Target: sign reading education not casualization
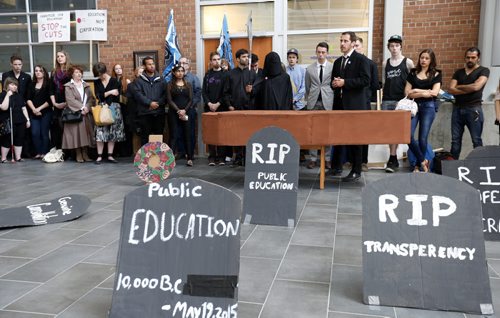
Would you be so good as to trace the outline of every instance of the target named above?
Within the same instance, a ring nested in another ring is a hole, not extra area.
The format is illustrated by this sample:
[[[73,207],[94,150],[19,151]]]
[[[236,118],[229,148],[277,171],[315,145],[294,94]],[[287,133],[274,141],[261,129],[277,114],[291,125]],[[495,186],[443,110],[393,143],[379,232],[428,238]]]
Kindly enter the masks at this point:
[[[267,127],[255,133],[247,143],[246,150],[243,215],[244,223],[271,225],[294,227],[296,222],[299,158],[300,148],[293,136],[285,130],[277,127]]]
[[[483,222],[483,230],[486,240],[495,241],[500,241],[500,146],[487,146],[475,148],[464,160],[447,161],[443,162],[443,175],[449,176],[457,179],[476,188],[480,195],[482,204]]]
[[[38,42],[42,43],[47,42],[70,42],[70,11],[63,11],[61,12],[45,12],[37,14],[38,32]]]
[[[4,209],[0,209],[0,228],[34,226],[58,223],[72,220],[80,217],[86,212],[91,202],[89,198],[83,195],[71,194],[46,202],[36,203],[24,206]]]
[[[107,10],[75,10],[76,26],[76,39],[79,41],[91,40],[96,41],[107,41]]]
[[[240,231],[241,199],[233,192],[220,186],[194,178],[179,178],[159,183],[152,183],[131,192],[125,197],[118,256],[118,263],[109,318],[130,318],[145,317],[149,318],[182,317],[222,317],[233,318],[237,317],[239,260],[240,252]]]
[[[363,259],[363,286],[364,302],[370,305],[399,306],[433,310],[456,311],[477,314],[493,314],[492,300],[485,253],[484,237],[482,232],[481,205],[479,195],[475,189],[455,179],[439,175],[418,173],[388,177],[369,184],[363,191],[362,247]]]

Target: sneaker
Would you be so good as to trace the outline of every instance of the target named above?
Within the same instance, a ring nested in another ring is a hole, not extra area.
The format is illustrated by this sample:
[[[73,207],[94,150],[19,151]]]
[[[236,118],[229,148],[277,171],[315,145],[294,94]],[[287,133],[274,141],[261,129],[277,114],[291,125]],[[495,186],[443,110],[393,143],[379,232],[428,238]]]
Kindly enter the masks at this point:
[[[225,166],[226,163],[223,161],[219,161],[218,165],[221,166]]]
[[[362,163],[362,167],[360,168],[362,168],[362,172],[368,172],[369,169],[367,163]]]
[[[399,162],[396,160],[392,161],[390,159],[387,163],[385,171],[388,173],[394,173],[399,167]]]
[[[210,159],[208,165],[211,166],[215,166],[216,165],[213,159]]]

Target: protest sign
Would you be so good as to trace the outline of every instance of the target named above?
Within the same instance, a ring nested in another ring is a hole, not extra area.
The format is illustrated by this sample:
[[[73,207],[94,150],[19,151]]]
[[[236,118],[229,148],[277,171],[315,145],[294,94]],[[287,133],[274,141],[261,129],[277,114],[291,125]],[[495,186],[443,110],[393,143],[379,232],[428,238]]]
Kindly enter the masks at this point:
[[[479,195],[475,189],[452,178],[431,174],[415,173],[390,177],[368,184],[363,193],[362,247],[363,251],[363,284],[364,302],[370,305],[380,305],[409,307],[433,310],[455,311],[478,314],[493,314],[493,307],[485,253],[484,238],[482,233],[481,206]]]
[[[464,160],[459,160],[443,162],[443,175],[449,176],[457,179],[476,188],[481,197],[482,207],[483,232],[486,240],[496,241],[500,241],[500,146],[488,146],[475,148]]]
[[[91,40],[98,41],[107,41],[107,10],[75,10],[76,26],[76,39],[79,41]]]
[[[267,127],[255,133],[250,139],[247,144],[246,150],[243,215],[244,223],[287,226],[294,227],[296,222],[299,158],[300,147],[290,133],[283,129],[276,127]]]
[[[241,210],[241,199],[231,191],[220,186],[194,178],[179,178],[159,183],[152,183],[129,193],[125,198],[116,274],[111,309],[109,318],[166,317],[213,317],[217,316],[230,318],[237,316],[240,239],[239,231]]]
[[[86,212],[91,202],[89,198],[83,195],[71,194],[50,201],[32,204],[24,206],[4,209],[0,210],[0,228],[12,227],[31,226],[43,225],[64,222],[78,218]]]
[[[49,42],[70,42],[70,11],[63,11],[61,12],[45,12],[37,14],[38,30],[38,43]]]

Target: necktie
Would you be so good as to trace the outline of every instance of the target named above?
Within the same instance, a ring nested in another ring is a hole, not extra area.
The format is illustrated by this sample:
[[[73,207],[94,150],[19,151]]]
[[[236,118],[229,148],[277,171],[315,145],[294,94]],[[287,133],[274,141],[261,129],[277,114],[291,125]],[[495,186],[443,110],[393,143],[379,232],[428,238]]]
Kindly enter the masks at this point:
[[[319,77],[321,83],[323,79],[323,65],[320,65],[320,70]]]
[[[343,56],[342,59],[341,70],[342,72],[345,68],[346,63],[348,58]]]

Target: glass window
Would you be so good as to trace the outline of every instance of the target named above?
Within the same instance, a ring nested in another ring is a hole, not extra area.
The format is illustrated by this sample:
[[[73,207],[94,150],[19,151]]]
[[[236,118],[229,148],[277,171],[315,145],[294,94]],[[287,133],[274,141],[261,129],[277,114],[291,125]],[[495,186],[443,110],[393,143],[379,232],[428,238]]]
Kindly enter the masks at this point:
[[[29,45],[24,46],[2,46],[0,50],[0,72],[5,72],[11,70],[10,61],[10,56],[15,55],[20,56],[23,60],[23,71],[31,74],[31,67],[29,55]]]
[[[91,71],[89,63],[90,60],[89,49],[90,51],[89,44],[69,44],[59,45],[56,46],[56,50],[63,50],[67,51],[70,57],[71,63],[74,65],[81,65],[85,71]],[[48,44],[33,45],[33,57],[35,65],[40,65],[44,66],[48,70],[53,70],[54,64],[55,56],[54,58],[53,48],[52,44]],[[95,64],[97,60],[98,45],[93,43],[93,63]]]
[[[26,12],[26,1],[24,0],[0,0],[0,13],[21,12]]]
[[[306,30],[340,28],[369,27],[369,0],[349,0],[345,1],[333,0],[288,0],[288,30]]]
[[[71,10],[75,10],[96,9],[96,0],[30,0],[30,7],[32,12],[47,11],[56,11]]]
[[[323,34],[292,35],[288,35],[288,48],[297,48],[300,54],[299,60],[299,64],[309,65],[316,60],[315,47],[320,42],[327,42],[329,46],[328,60],[332,62],[341,55],[340,48],[340,38],[341,32],[337,33]],[[368,34],[367,32],[357,32],[356,35],[362,38],[365,49],[369,47]]]
[[[27,19],[26,15],[22,16],[0,16],[0,43],[17,43],[28,42],[27,24],[26,19]]]
[[[247,22],[250,11],[252,11],[252,18],[253,32],[259,32],[274,31],[274,2],[262,2],[260,3],[237,4],[225,5],[217,5],[201,6],[201,31],[204,36],[211,36],[220,34],[224,14],[226,14],[230,34],[241,33],[247,33]]]

